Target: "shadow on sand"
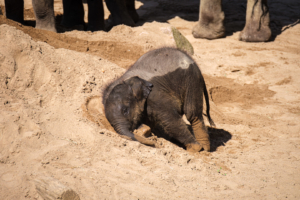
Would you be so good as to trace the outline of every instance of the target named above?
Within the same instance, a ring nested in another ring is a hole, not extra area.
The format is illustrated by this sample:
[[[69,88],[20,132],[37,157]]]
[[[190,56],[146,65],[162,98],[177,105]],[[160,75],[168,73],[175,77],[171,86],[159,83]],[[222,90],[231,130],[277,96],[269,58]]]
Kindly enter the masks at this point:
[[[210,138],[210,152],[213,152],[217,151],[218,147],[223,146],[232,138],[232,134],[227,131],[223,129],[220,129],[208,127],[208,131]],[[176,140],[172,138],[169,138],[168,136],[157,133],[155,134],[159,137],[162,137],[176,145],[184,149],[186,149],[185,146]],[[191,126],[188,126],[189,130],[191,130],[192,132]],[[203,149],[202,150],[203,152]]]
[[[208,130],[210,137],[211,148],[211,152],[215,152],[219,146],[225,146],[225,142],[226,144],[232,137],[232,136],[229,132],[224,130],[225,129],[221,129],[213,128],[209,127]]]

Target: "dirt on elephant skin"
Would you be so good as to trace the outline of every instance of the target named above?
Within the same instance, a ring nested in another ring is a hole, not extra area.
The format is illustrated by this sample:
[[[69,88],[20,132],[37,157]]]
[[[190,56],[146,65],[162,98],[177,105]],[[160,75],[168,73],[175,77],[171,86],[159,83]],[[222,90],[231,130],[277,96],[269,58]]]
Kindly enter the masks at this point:
[[[249,199],[300,199],[300,123],[300,24],[296,22],[300,17],[300,2],[296,0],[281,1],[277,0],[268,1],[271,19],[270,24],[273,33],[271,42],[261,43],[247,43],[237,40],[245,22],[246,1],[223,1],[225,16],[226,37],[216,40],[195,39],[190,32],[198,19],[198,0],[192,0],[185,4],[178,0],[174,1],[160,0],[136,1],[136,7],[141,19],[136,27],[118,26],[108,31],[89,32],[67,29],[61,26],[62,2],[55,0],[56,21],[59,33],[38,30],[33,27],[35,22],[31,1],[25,0],[25,23],[21,24],[7,19],[0,14],[0,199],[42,199],[36,188],[37,180],[50,178],[58,181],[78,194],[81,199]],[[204,76],[210,98],[211,116],[217,127],[208,127],[211,144],[211,152],[188,153],[180,144],[149,134],[148,139],[155,142],[155,148],[122,138],[116,134],[103,115],[101,96],[103,87],[124,73],[126,69],[147,51],[164,46],[176,46],[172,33],[172,27],[176,28],[193,44],[194,52],[192,58],[196,61]],[[105,18],[108,19],[109,13],[105,6]],[[0,4],[3,12],[4,1],[0,0]]]

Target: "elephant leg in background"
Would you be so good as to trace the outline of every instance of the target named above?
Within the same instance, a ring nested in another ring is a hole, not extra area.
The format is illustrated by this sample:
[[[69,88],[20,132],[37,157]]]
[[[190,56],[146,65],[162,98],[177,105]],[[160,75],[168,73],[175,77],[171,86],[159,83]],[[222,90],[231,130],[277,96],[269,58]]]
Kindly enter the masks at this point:
[[[224,36],[225,32],[225,28],[223,23],[224,19],[225,16],[223,11],[222,10],[221,0],[201,0],[200,3],[199,16],[199,20],[192,30],[192,33],[195,38],[199,38],[214,39],[219,38]]]
[[[133,19],[130,15],[127,9],[127,5],[130,7],[132,7],[132,3],[126,4],[128,3],[124,0],[106,0],[106,3],[107,7],[111,13],[112,18],[113,26],[117,25],[122,24],[130,26],[135,26],[134,20]]]
[[[104,30],[104,12],[102,0],[89,0],[87,1],[88,5],[88,26],[87,30],[94,31]]]
[[[24,19],[24,1],[22,0],[5,0],[5,8],[6,16],[7,18],[18,22],[23,23]]]
[[[129,14],[135,23],[137,23],[139,19],[139,16],[136,11],[135,6],[135,0],[126,0],[126,4],[127,10]]]
[[[79,27],[79,29],[84,29],[85,24],[84,19],[84,9],[83,5],[82,0],[63,0],[63,9],[64,13],[63,14],[63,18],[61,24],[66,27]]]
[[[50,31],[56,32],[55,24],[54,5],[54,1],[52,0],[32,0],[32,3],[36,19],[36,28]]]
[[[247,5],[246,22],[245,26],[243,30],[240,34],[240,40],[248,42],[264,42],[269,40],[271,36],[271,31],[269,27],[270,18],[269,17],[269,10],[267,4],[267,0],[248,0]]]

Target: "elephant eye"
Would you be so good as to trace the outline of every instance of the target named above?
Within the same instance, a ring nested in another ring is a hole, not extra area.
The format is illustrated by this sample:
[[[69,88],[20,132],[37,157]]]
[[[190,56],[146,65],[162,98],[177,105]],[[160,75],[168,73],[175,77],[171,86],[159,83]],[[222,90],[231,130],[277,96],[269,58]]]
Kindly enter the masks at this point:
[[[129,108],[127,107],[123,107],[122,111],[123,113],[123,115],[127,116],[129,113]]]

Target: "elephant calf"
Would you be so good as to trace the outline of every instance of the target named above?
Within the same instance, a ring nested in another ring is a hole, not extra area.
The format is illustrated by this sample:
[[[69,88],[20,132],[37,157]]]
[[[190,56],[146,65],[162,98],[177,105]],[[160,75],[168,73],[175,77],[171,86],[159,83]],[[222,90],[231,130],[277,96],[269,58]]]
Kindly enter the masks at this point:
[[[207,116],[211,125],[214,125],[209,113],[209,98],[204,80],[199,68],[192,58],[182,51],[172,48],[162,48],[148,52],[136,61],[126,73],[106,87],[103,94],[103,101],[106,117],[117,133],[128,137],[133,140],[137,140],[144,144],[148,144],[146,140],[142,140],[138,135],[134,135],[133,132],[139,125],[144,124],[148,125],[155,134],[161,133],[175,139],[184,145],[188,151],[197,152],[203,148],[208,152],[210,148],[209,136],[204,123],[202,114],[203,110],[203,94],[205,98],[207,107]],[[192,132],[188,127],[182,118],[184,114],[191,125]]]

